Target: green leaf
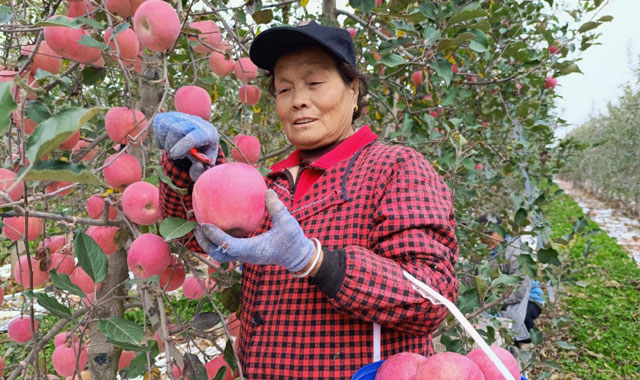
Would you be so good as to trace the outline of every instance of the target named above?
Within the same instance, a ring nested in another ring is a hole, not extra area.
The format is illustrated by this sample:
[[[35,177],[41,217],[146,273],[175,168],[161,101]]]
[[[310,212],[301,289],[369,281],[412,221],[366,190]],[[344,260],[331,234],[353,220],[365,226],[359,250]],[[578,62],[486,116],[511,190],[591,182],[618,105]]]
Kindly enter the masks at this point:
[[[408,0],[389,0],[388,7],[391,12],[399,13],[405,10],[409,4],[410,4],[414,1]]]
[[[5,130],[7,130],[10,124],[10,117],[12,112],[17,109],[17,105],[13,99],[11,95],[11,89],[13,86],[13,82],[2,82],[0,85],[0,133],[4,133]]]
[[[571,63],[565,67],[560,71],[562,75],[567,75],[571,73],[581,73],[582,75],[582,72],[576,63]]]
[[[558,257],[558,253],[555,249],[551,248],[544,248],[539,250],[537,254],[538,260],[542,263],[547,264],[547,263],[558,266],[562,265]]]
[[[86,66],[82,71],[82,82],[84,85],[91,86],[101,81],[106,77],[107,71],[105,68],[90,66]]]
[[[98,327],[105,335],[109,339],[119,342],[128,343],[132,345],[139,345],[144,337],[144,329],[136,323],[123,318],[111,318],[107,319],[101,319],[98,323]]]
[[[225,376],[227,371],[227,367],[225,365],[218,370],[216,374],[212,380],[223,380]]]
[[[476,38],[475,34],[471,32],[463,32],[458,35],[453,39],[443,39],[438,43],[437,51],[440,52],[446,50],[453,49],[465,42]]]
[[[490,33],[491,29],[491,25],[488,20],[484,19],[483,19],[474,24],[466,26],[470,29],[475,29],[480,30],[486,33]]]
[[[466,6],[464,9],[449,19],[447,27],[455,25],[468,20],[480,17],[488,17],[487,12],[482,9],[468,9]]]
[[[538,328],[534,327],[529,331],[532,343],[532,344],[537,345],[541,343],[543,339],[542,334],[542,333]]]
[[[477,36],[469,43],[469,48],[479,53],[484,52],[488,50],[488,41],[487,37],[484,32],[480,31],[481,30],[477,30],[473,33]]]
[[[25,115],[30,119],[37,123],[40,123],[45,120],[51,117],[51,114],[47,106],[38,100],[28,100],[25,105]]]
[[[522,280],[519,275],[511,275],[503,274],[501,273],[498,278],[492,280],[491,285],[493,287],[500,285],[514,285],[520,283]]]
[[[240,299],[241,289],[240,284],[236,282],[233,286],[226,289],[219,295],[219,301],[224,305],[227,310],[232,310],[234,311],[239,309],[240,303]]]
[[[395,67],[406,63],[405,59],[401,56],[397,54],[393,53],[386,55],[380,59],[377,63],[382,64],[388,67]]]
[[[605,15],[598,19],[597,21],[602,22],[609,22],[613,21],[614,17],[609,15]]]
[[[448,86],[450,83],[453,75],[452,70],[452,66],[450,62],[443,58],[440,58],[434,62],[432,67],[436,72],[439,76],[443,78]]]
[[[161,222],[159,227],[160,233],[167,242],[181,237],[192,231],[196,227],[197,223],[194,221],[189,221],[184,219],[172,217],[168,217]]]
[[[76,285],[70,281],[70,277],[65,274],[57,274],[55,269],[50,271],[50,277],[55,287],[61,290],[63,290],[75,295],[82,297],[86,297],[86,294]]]
[[[526,225],[525,220],[526,222],[528,214],[527,211],[523,208],[519,208],[516,212],[514,216],[514,224],[519,227]]]
[[[474,277],[474,282],[480,298],[483,299],[488,288],[487,282],[485,280],[482,276],[478,275],[477,275],[475,276]]]
[[[596,21],[589,21],[580,26],[580,27],[578,30],[579,33],[583,33],[587,31],[592,30],[598,27],[601,23]]]
[[[104,25],[97,21],[93,19],[82,16],[81,17],[77,17],[77,20],[81,22],[86,25],[90,26],[97,30],[101,31],[107,28]],[[122,25],[130,25],[126,22],[124,23],[119,25],[117,28],[121,26]]]
[[[231,368],[232,372],[235,372],[237,369],[237,365],[233,349],[233,341],[230,339],[228,339],[224,350],[223,355],[224,360],[228,363]]]
[[[74,252],[78,259],[78,265],[93,279],[95,283],[99,283],[105,279],[107,272],[107,267],[108,261],[106,256],[103,251],[93,239],[84,232],[79,232],[75,237],[73,242]]]
[[[64,319],[72,319],[72,315],[71,311],[68,307],[61,304],[54,298],[44,293],[40,292],[36,293],[30,291],[25,292],[25,294],[30,297],[35,298],[40,306],[41,306],[53,314]]]
[[[440,31],[430,26],[429,26],[427,27],[426,27],[423,33],[423,38],[425,41],[425,45],[426,43],[428,47],[429,46],[436,42],[435,41],[441,37],[441,35]]]
[[[141,377],[145,374],[147,367],[147,352],[150,352],[149,356],[152,358],[156,357],[159,351],[158,349],[157,342],[154,340],[149,341],[147,346],[140,346],[136,347],[132,345],[130,350],[139,352],[136,356],[130,363],[129,367],[122,371],[126,373],[126,376],[120,377],[130,379]],[[122,341],[117,343],[122,344]],[[108,338],[107,340],[111,342]]]
[[[27,144],[27,156],[32,164],[57,147],[66,140],[90,119],[100,112],[101,108],[95,107],[90,109],[80,108],[75,108],[62,111],[39,124],[35,131],[29,137]]]
[[[0,6],[0,25],[5,24],[13,19],[14,15],[12,8],[5,6]]]
[[[574,350],[578,348],[574,345],[564,341],[556,341],[555,344],[559,347],[566,350]]]
[[[126,342],[117,341],[109,338],[107,338],[108,343],[110,343],[119,347],[125,350],[141,352],[140,351],[146,352],[150,352],[152,351],[152,347],[148,346],[144,346],[139,344],[133,344]]]
[[[62,26],[69,27],[75,29],[82,27],[85,24],[78,18],[71,19],[64,16],[55,16],[45,21],[41,21],[35,24],[36,27],[57,26]]]
[[[584,216],[582,216],[576,220],[573,224],[572,226],[573,228],[573,232],[577,234],[581,233],[588,225],[588,222]]]
[[[271,9],[267,9],[259,11],[258,11],[252,14],[252,17],[257,24],[266,24],[272,21],[273,19],[273,13]]]
[[[130,27],[130,23],[129,22],[125,22],[120,24],[119,24],[114,28],[114,32],[111,34],[110,39],[111,40],[112,40],[118,35],[126,30]]]
[[[160,181],[164,182],[165,184],[169,185],[170,188],[175,191],[180,195],[184,195],[188,194],[188,189],[180,188],[175,185],[172,181],[163,171],[162,167],[158,165],[152,167],[155,171]]]
[[[356,9],[361,13],[367,13],[371,11],[375,6],[375,0],[349,0],[349,4],[352,8]]]
[[[50,181],[59,181],[81,183],[97,186],[105,186],[100,179],[93,174],[89,168],[81,164],[77,164],[56,160],[37,161],[26,175],[25,180]]]
[[[101,42],[94,39],[88,35],[83,35],[78,42],[81,45],[89,47],[96,48],[103,50],[107,50],[108,46],[105,42]]]
[[[48,71],[38,68],[35,75],[35,80],[38,81],[49,78],[54,78],[52,79],[58,80],[62,83],[66,85],[70,85],[71,83],[71,79],[65,76],[60,76],[56,74],[50,73]]]

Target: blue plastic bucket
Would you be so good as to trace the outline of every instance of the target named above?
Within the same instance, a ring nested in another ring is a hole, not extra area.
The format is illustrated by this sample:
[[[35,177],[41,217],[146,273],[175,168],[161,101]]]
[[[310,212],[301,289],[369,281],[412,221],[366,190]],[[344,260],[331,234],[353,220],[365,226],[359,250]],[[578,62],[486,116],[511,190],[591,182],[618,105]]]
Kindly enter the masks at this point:
[[[352,376],[351,380],[374,380],[378,369],[385,360],[381,360],[364,366],[357,370],[355,374]]]

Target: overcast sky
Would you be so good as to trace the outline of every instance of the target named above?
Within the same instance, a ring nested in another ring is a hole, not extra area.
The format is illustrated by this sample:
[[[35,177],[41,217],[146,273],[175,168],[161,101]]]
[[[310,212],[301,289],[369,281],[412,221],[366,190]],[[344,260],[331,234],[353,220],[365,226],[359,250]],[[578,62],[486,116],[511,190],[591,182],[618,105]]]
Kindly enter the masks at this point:
[[[636,84],[634,68],[638,66],[638,56],[640,52],[640,0],[611,0],[597,18],[603,15],[610,15],[615,18],[612,22],[603,24],[596,30],[602,33],[598,41],[603,45],[593,46],[581,55],[582,60],[578,64],[584,75],[577,73],[564,77],[559,78],[556,92],[564,98],[557,100],[558,114],[570,124],[568,130],[587,121],[591,115],[596,115],[607,112],[607,102],[617,104],[617,100],[622,93],[622,86],[627,83]],[[556,133],[560,137],[564,136],[566,130],[560,130]]]

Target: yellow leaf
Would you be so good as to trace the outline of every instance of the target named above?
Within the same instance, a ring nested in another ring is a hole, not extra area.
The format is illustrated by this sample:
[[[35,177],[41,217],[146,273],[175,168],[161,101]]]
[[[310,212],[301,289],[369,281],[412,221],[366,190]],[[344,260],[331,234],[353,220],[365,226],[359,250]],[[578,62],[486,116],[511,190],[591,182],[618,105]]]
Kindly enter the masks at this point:
[[[376,120],[380,120],[382,117],[376,110],[375,114],[375,118]]]
[[[161,374],[160,370],[156,367],[155,366],[151,368],[151,373],[147,372],[146,371],[143,377],[144,380],[160,380],[161,378]]]

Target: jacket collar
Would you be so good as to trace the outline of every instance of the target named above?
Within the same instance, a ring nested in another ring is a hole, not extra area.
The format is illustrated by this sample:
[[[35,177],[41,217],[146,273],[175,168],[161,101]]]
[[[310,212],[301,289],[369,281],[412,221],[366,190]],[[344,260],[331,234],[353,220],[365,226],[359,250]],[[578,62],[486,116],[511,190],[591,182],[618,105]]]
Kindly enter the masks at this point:
[[[326,170],[337,163],[348,158],[354,154],[360,149],[369,143],[377,139],[377,135],[372,132],[368,125],[364,125],[358,131],[343,141],[343,142],[311,164],[312,167]],[[273,165],[271,173],[277,172],[290,167],[300,165],[301,159],[300,150],[296,149],[285,159]]]

